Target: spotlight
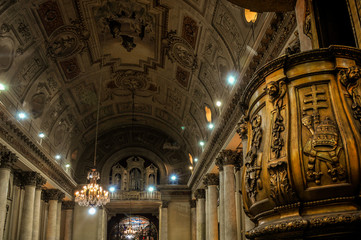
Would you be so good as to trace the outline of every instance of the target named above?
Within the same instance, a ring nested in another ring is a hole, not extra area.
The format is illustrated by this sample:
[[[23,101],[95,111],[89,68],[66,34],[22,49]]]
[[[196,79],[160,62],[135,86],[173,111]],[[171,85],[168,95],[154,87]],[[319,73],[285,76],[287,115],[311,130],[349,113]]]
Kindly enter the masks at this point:
[[[71,167],[70,166],[70,164],[68,163],[64,166],[67,168]]]
[[[216,106],[220,107],[222,104],[220,101],[217,101],[216,104]]]
[[[181,126],[181,130],[185,130],[185,126]]]
[[[198,162],[198,158],[194,158],[194,162]]]
[[[110,186],[112,187],[109,187],[109,191],[112,193],[116,191],[116,188],[114,186]]]
[[[96,213],[96,209],[93,207],[91,207],[88,211],[88,212],[90,215],[94,215]]]
[[[227,79],[228,83],[231,85],[233,85],[235,83],[236,79],[234,75],[229,75]]]
[[[18,118],[21,119],[26,119],[27,118],[27,114],[24,112],[19,112],[18,114]]]
[[[215,126],[211,123],[209,123],[208,127],[209,129],[213,129],[214,127]]]
[[[204,141],[201,141],[199,142],[200,146],[204,146],[205,142],[204,144]]]
[[[43,138],[45,137],[45,134],[42,132],[41,131],[38,135],[38,137]]]
[[[59,160],[60,158],[61,160],[61,155],[57,154],[55,157],[55,159]]]
[[[173,175],[170,177],[172,181],[173,181],[177,180],[177,176],[175,175]]]
[[[149,192],[152,192],[156,189],[152,186],[149,186],[148,189]]]
[[[192,170],[193,170],[193,166],[189,166],[189,169]]]
[[[6,89],[5,85],[1,83],[0,84],[0,91],[2,91]]]

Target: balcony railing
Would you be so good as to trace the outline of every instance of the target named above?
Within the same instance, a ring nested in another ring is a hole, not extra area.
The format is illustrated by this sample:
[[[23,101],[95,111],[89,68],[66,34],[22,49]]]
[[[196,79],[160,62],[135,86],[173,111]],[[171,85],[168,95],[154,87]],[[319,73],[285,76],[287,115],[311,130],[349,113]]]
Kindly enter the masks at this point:
[[[161,193],[158,191],[149,192],[147,191],[120,191],[118,192],[110,193],[110,196],[111,200],[161,200]]]

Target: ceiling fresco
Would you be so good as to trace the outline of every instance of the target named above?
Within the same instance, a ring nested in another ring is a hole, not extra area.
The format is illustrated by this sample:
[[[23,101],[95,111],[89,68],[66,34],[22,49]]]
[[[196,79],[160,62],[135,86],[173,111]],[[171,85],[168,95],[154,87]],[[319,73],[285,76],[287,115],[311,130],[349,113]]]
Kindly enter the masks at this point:
[[[0,6],[0,80],[7,84],[9,90],[0,95],[0,99],[8,111],[15,117],[18,111],[27,111],[29,119],[17,122],[35,141],[39,142],[37,135],[40,130],[47,135],[38,146],[50,155],[60,154],[62,159],[54,161],[62,165],[71,164],[69,172],[79,182],[84,182],[86,169],[91,167],[94,144],[98,97],[100,97],[99,144],[99,168],[110,158],[126,149],[144,149],[144,156],[155,154],[167,170],[168,174],[174,171],[179,172],[185,184],[191,174],[189,154],[194,158],[202,155],[203,148],[198,145],[200,140],[207,142],[212,136],[212,130],[208,129],[205,108],[210,109],[215,129],[222,113],[222,107],[216,106],[216,101],[221,101],[226,105],[233,93],[233,86],[227,84],[226,78],[230,72],[241,72],[254,52],[253,47],[256,43],[256,37],[268,22],[268,14],[260,14],[256,22],[251,24],[242,19],[243,9],[224,0],[185,0],[181,1],[161,0],[126,0],[122,1],[108,0],[35,0],[26,2],[4,1]]]

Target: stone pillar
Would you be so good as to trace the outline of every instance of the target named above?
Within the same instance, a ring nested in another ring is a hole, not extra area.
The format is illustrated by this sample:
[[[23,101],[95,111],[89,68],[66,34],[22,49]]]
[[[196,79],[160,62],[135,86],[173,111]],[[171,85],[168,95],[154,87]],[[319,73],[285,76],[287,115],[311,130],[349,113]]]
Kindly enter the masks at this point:
[[[62,202],[62,198],[59,198],[58,201],[57,208],[56,225],[56,238],[54,239],[59,240],[60,240],[60,234],[61,222],[61,218]]]
[[[41,203],[42,185],[44,185],[46,182],[45,178],[44,178],[39,175],[38,174],[36,181],[35,199],[34,206],[33,226],[32,236],[32,240],[39,240],[40,238],[40,219],[41,207],[40,209]]]
[[[56,240],[57,234],[57,213],[59,198],[61,198],[65,195],[59,190],[55,189],[49,189],[46,194],[48,199],[49,199],[49,204],[48,217],[46,233],[46,240]]]
[[[235,169],[235,178],[236,182],[235,195],[236,211],[237,227],[237,239],[240,239],[242,234],[241,231],[241,224],[242,226],[241,217],[241,211],[243,211],[243,209],[241,207],[241,196],[239,191],[240,189],[240,164],[236,164]]]
[[[73,221],[74,203],[73,201],[63,201],[62,209],[65,211],[65,215],[64,234],[64,240],[72,240]]]
[[[218,168],[219,172],[219,229],[220,235],[219,233],[220,239],[220,240],[224,240],[225,238],[225,230],[224,207],[224,180],[223,165],[222,158],[217,158],[216,160],[216,164]]]
[[[4,146],[0,144],[0,193],[1,191],[0,198],[0,240],[3,240],[4,230],[5,229],[6,207],[8,191],[9,182],[10,178],[10,170],[13,164],[13,163],[17,161],[17,157],[12,153]]]
[[[235,184],[234,165],[238,164],[240,160],[240,154],[235,151],[229,150],[223,150],[218,157],[222,158],[223,165],[224,183],[224,200],[225,234],[225,240],[232,240],[237,239],[237,222],[236,211],[235,190]]]
[[[168,207],[169,201],[162,201],[162,204],[160,208],[160,224],[159,229],[160,227],[160,240],[168,240]]]
[[[208,207],[207,211],[208,213],[207,215],[208,219],[207,223],[208,225],[208,236],[207,240],[218,240],[218,224],[217,203],[218,199],[217,192],[218,192],[217,187],[219,183],[219,178],[218,174],[211,173],[207,173],[205,177],[205,182],[209,188],[207,189],[208,195],[207,203]]]
[[[35,191],[36,183],[37,183],[37,179],[39,176],[39,174],[35,172],[24,172],[23,174],[23,178],[25,187],[25,191],[23,207],[21,223],[20,232],[20,240],[31,240],[32,238],[34,214]]]
[[[191,240],[196,240],[196,235],[197,231],[196,226],[197,219],[196,212],[196,200],[190,200],[191,216]]]
[[[97,236],[97,240],[106,240],[107,238],[107,213],[105,208],[104,207],[100,207],[98,210],[98,223]]]
[[[196,225],[197,231],[197,235],[196,239],[199,240],[206,240],[205,235],[205,190],[203,189],[197,189],[194,194],[196,198],[197,201],[196,206],[197,217],[196,218],[197,222]]]

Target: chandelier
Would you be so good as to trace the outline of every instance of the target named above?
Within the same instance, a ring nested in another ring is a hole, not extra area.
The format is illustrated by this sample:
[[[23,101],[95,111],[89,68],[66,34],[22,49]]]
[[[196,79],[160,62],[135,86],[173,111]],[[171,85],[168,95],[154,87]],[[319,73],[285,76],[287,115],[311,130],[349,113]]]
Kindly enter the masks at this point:
[[[81,206],[99,207],[105,205],[110,201],[110,197],[109,192],[105,190],[97,183],[100,178],[100,173],[96,169],[97,144],[99,124],[100,101],[101,95],[102,78],[103,74],[102,73],[99,79],[99,89],[97,105],[96,126],[95,134],[94,155],[94,168],[89,171],[87,176],[88,184],[84,186],[82,190],[75,192],[75,201]],[[102,57],[100,69],[102,68],[103,64],[103,57]]]

